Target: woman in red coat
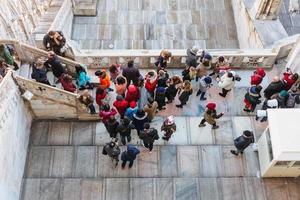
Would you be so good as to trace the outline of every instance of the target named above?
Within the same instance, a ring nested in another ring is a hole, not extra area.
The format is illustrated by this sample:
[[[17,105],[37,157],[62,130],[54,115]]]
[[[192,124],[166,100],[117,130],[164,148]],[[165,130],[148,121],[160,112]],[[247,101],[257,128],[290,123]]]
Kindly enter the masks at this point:
[[[253,75],[251,77],[251,85],[260,85],[262,81],[266,74],[263,68],[257,68],[256,71],[254,71]]]
[[[298,79],[298,75],[297,73],[293,74],[289,68],[287,68],[287,71],[283,73],[283,80],[285,84],[285,90],[288,91]]]
[[[107,104],[103,105],[103,108],[99,113],[100,118],[105,125],[107,124],[108,120],[112,117],[114,117],[117,113],[117,111],[113,108],[109,108],[111,107]]]
[[[154,96],[154,91],[157,85],[157,80],[158,82],[157,77],[158,79],[157,74],[154,70],[152,70],[148,72],[145,78],[145,87],[149,93],[150,93],[153,98]]]
[[[60,83],[61,83],[64,90],[74,93],[75,92],[77,88],[76,87],[73,83],[72,81],[72,77],[70,75],[66,74],[62,74],[59,79]]]
[[[138,88],[134,85],[130,84],[132,85],[129,85],[126,95],[125,100],[128,102],[134,101],[136,102],[138,101],[140,97],[140,93]]]
[[[125,112],[128,107],[128,102],[124,99],[122,95],[117,95],[116,100],[117,101],[114,101],[113,105],[117,110],[123,120]]]

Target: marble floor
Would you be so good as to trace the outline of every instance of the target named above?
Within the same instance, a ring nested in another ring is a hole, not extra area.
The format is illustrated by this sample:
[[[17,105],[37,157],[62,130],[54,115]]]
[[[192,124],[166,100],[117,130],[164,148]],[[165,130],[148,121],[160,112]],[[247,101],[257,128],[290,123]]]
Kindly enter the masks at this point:
[[[84,49],[160,49],[164,48],[175,49],[185,49],[197,44],[198,48],[209,49],[239,48],[231,4],[229,0],[98,0],[98,13],[96,17],[75,16],[73,26],[72,40],[78,41],[80,47]]]
[[[283,25],[289,36],[290,35],[299,34],[300,32],[300,13],[292,13],[294,14],[289,13],[290,0],[283,0],[281,7],[281,9],[279,15],[279,19],[280,21]],[[297,0],[299,4],[300,4],[300,1],[298,0]]]
[[[248,129],[254,131],[256,141],[267,126],[267,122],[261,123],[256,121],[253,114],[248,114],[242,111],[242,100],[250,79],[251,71],[236,71],[243,79],[236,84],[235,89],[224,99],[217,95],[219,89],[215,85],[209,90],[208,101],[216,102],[218,106],[217,111],[225,111],[225,116],[218,120],[219,129],[213,131],[209,125],[202,128],[197,127],[203,113],[205,102],[200,102],[194,93],[187,105],[181,110],[170,104],[165,111],[159,112],[151,124],[155,128],[159,129],[165,117],[171,114],[175,114],[175,119],[178,129],[168,143],[160,139],[155,143],[152,155],[142,147],[136,131],[132,132],[132,143],[140,148],[141,152],[134,164],[132,169],[117,167],[113,165],[110,159],[102,154],[103,145],[111,140],[102,122],[37,121],[32,124],[31,134],[21,200],[111,200],[122,199],[139,200],[143,199],[148,200],[194,200],[198,199],[205,200],[215,199],[234,200],[296,200],[300,199],[300,179],[279,178],[261,179],[259,175],[258,154],[250,147],[246,150],[243,156],[236,157],[229,152],[233,147],[233,139],[240,135],[244,129]],[[279,74],[282,70],[283,64],[279,64],[268,72],[262,85],[266,86],[273,76]],[[170,70],[169,74],[180,74],[180,70]],[[197,82],[192,86],[197,89]],[[115,97],[111,92],[111,100]],[[127,147],[121,146],[122,151]],[[161,139],[163,133],[159,132]]]

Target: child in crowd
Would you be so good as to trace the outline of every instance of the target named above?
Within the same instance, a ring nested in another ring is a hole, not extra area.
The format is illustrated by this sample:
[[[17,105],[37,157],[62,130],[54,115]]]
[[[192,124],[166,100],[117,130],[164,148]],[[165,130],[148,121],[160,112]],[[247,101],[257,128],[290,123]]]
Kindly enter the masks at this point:
[[[117,110],[121,117],[122,119],[124,116],[125,112],[128,107],[128,103],[124,98],[122,95],[117,95],[116,99],[113,104],[113,105]]]
[[[157,85],[157,74],[154,70],[150,70],[146,75],[145,80],[145,87],[150,95],[153,97],[154,97],[154,91]]]
[[[83,91],[79,98],[79,101],[87,107],[89,108],[90,112],[92,115],[96,113],[95,108],[93,104],[93,100],[94,101],[92,96],[90,94],[88,90],[87,89]]]
[[[180,104],[178,105],[176,105],[176,107],[181,108],[183,108],[184,104],[185,106],[188,100],[189,100],[189,96],[191,95],[193,91],[191,83],[187,80],[185,80],[181,89],[180,88],[179,97]]]
[[[156,68],[157,66],[157,71],[163,70],[166,69],[167,65],[167,63],[171,57],[172,55],[173,54],[169,51],[165,49],[163,50],[162,50],[158,59],[155,63]]]
[[[89,89],[93,89],[93,85],[90,82],[90,78],[87,74],[86,70],[80,65],[76,65],[75,68],[76,68],[77,78],[78,76],[77,81],[77,83],[79,87],[79,90]]]
[[[102,88],[98,87],[96,91],[96,103],[98,104],[100,111],[102,108],[102,106],[107,102],[104,102],[104,101],[107,96],[106,90],[105,92]]]
[[[110,136],[110,138],[116,138],[117,134],[117,128],[119,124],[119,123],[114,116],[111,116],[107,121],[106,126],[105,124],[106,129]]]
[[[128,102],[134,101],[137,102],[139,100],[140,96],[139,89],[134,85],[129,85],[126,95],[125,100]]]
[[[217,114],[216,109],[216,104],[214,103],[208,103],[206,106],[205,112],[204,114],[204,118],[203,118],[198,126],[201,127],[202,127],[206,126],[205,122],[206,122],[212,125],[212,129],[216,129],[220,127],[216,124],[216,119],[218,119],[224,115],[223,113]]]
[[[110,108],[109,104],[105,104],[104,106],[103,104],[103,109],[101,110],[99,114],[100,118],[105,125],[106,126],[108,120],[113,117],[117,114],[117,112],[114,108]]]
[[[166,109],[165,105],[166,105],[165,97],[165,93],[166,91],[165,87],[157,87],[155,91],[155,100],[158,104],[158,110],[162,110]]]
[[[135,128],[133,124],[131,122],[129,118],[125,117],[122,120],[121,118],[121,122],[118,126],[116,130],[117,130],[117,131],[120,135],[122,144],[125,145],[126,145],[126,138],[128,143],[129,142],[131,141],[131,130]]]
[[[119,64],[113,64],[109,66],[110,77],[111,81],[115,83],[116,78],[119,76],[121,69],[119,68],[121,68]]]
[[[99,77],[99,81],[100,83],[99,87],[103,89],[108,91],[109,92],[114,90],[110,88],[110,78],[108,74],[107,74],[105,70],[99,70],[95,72],[95,75]]]
[[[165,133],[163,137],[161,138],[164,140],[169,141],[169,140],[172,135],[176,130],[176,125],[174,119],[174,117],[172,116],[170,116],[165,119],[161,127],[161,131],[164,131]]]
[[[135,101],[131,101],[129,104],[129,106],[126,111],[124,115],[126,117],[131,120],[133,120],[133,115],[137,112],[138,108],[136,103]]]
[[[74,83],[73,85],[73,81],[72,83],[73,79],[72,76],[71,76],[67,74],[62,74],[62,75],[59,79],[60,82],[64,90],[66,90],[66,91],[74,93],[77,89],[75,85]]]
[[[153,120],[157,112],[158,104],[152,97],[150,97],[148,98],[148,102],[144,107],[144,111],[148,114],[148,118],[150,122]]]
[[[116,93],[119,95],[123,95],[121,96],[125,97],[125,93],[127,89],[127,81],[125,77],[121,75],[120,75],[116,78],[115,85]]]
[[[186,80],[191,81],[195,79],[197,74],[197,72],[195,68],[193,67],[191,67],[187,66],[185,70],[182,71],[182,76],[183,76],[182,80],[184,81]]]
[[[166,96],[168,100],[167,104],[168,103],[172,103],[172,102],[174,99],[177,93],[179,88],[180,88],[182,84],[182,80],[179,75],[175,75],[167,82],[168,86],[166,90]]]
[[[211,87],[212,79],[210,76],[203,76],[200,80],[199,86],[199,90],[197,92],[196,96],[199,96],[200,94],[200,100],[206,100],[207,98],[205,96],[207,89]]]

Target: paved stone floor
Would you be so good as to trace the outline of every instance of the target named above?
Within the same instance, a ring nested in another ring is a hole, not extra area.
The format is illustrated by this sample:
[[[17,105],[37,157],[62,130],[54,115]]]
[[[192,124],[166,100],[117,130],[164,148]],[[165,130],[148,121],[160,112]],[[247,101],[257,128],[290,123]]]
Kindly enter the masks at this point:
[[[289,36],[290,35],[299,34],[300,32],[300,14],[290,14],[289,11],[289,4],[290,0],[284,0],[280,10],[279,19],[283,25]],[[300,4],[300,0],[298,0],[299,2]]]
[[[196,45],[202,48],[214,49],[215,48],[238,48],[238,43],[234,19],[231,4],[229,0],[98,0],[98,15],[94,17],[77,16],[74,18],[72,39],[78,41],[82,49],[109,49],[112,43],[114,49],[160,49],[164,48],[175,49],[184,49]]]
[[[243,156],[235,157],[229,152],[233,147],[233,139],[241,134],[242,130],[249,129],[255,132],[256,141],[268,124],[255,121],[254,117],[242,111],[242,99],[249,81],[250,71],[237,71],[242,80],[226,99],[219,98],[217,94],[220,89],[213,87],[209,92],[209,101],[218,102],[218,111],[224,111],[226,115],[217,121],[221,128],[212,131],[209,125],[203,128],[197,126],[203,113],[204,103],[200,103],[194,93],[187,106],[182,110],[178,109],[173,105],[169,105],[166,111],[158,113],[157,117],[151,123],[153,127],[159,128],[164,118],[170,114],[174,114],[178,129],[168,143],[160,139],[156,143],[151,155],[142,147],[135,131],[132,134],[133,138],[132,143],[138,146],[142,151],[132,169],[123,169],[119,166],[115,168],[109,159],[101,153],[104,144],[109,142],[109,136],[101,122],[70,122],[38,121],[33,123],[27,160],[27,165],[24,176],[22,195],[22,200],[92,200],[96,199],[111,200],[123,199],[146,200],[166,200],[170,199],[183,200],[213,200],[217,199],[232,200],[300,200],[300,179],[277,178],[267,179],[259,178],[258,154],[248,147]],[[267,85],[273,75],[277,74],[281,71],[281,67],[276,67],[267,74],[262,86]],[[179,70],[171,70],[169,74],[179,74]],[[198,84],[194,83],[195,90]],[[123,151],[125,146],[120,146]]]

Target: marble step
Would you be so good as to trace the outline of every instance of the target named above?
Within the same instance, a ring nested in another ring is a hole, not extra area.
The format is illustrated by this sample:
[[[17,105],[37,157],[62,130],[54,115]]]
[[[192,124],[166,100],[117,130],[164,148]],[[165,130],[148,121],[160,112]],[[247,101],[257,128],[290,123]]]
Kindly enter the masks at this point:
[[[170,177],[176,178],[193,177],[242,177],[255,177],[259,170],[257,153],[251,148],[246,149],[243,156],[236,157],[229,152],[234,146],[216,145],[200,145],[198,146],[155,146],[151,154],[148,150],[140,146],[139,148],[141,152],[138,157],[130,171],[127,167],[122,170],[120,164],[116,168],[108,156],[102,154],[103,146],[34,146],[30,147],[27,159],[27,165],[24,177],[29,178],[93,178],[130,177],[134,178],[153,177],[161,177],[165,178]],[[120,146],[123,152],[127,146]]]
[[[30,79],[31,79],[32,67],[31,68],[30,64],[26,63],[22,63],[18,71],[18,75],[25,78]]]
[[[198,124],[202,118],[198,117],[175,117],[175,121],[177,124],[177,130],[168,142],[166,142],[160,138],[164,135],[160,130],[164,117],[155,117],[151,124],[151,126],[157,129],[159,133],[160,139],[155,142],[155,145],[233,145],[233,139],[242,134],[242,131],[247,129],[254,131],[257,140],[265,129],[267,125],[266,123],[261,124],[251,117],[236,117],[224,118],[219,122],[220,128],[216,130],[212,130],[210,125],[199,129]],[[69,146],[76,145],[74,146],[87,145],[103,145],[110,141],[110,137],[105,128],[103,122],[59,122],[37,121],[32,124],[31,131],[30,144],[34,146],[63,145]],[[139,139],[135,130],[133,130],[131,135],[132,139],[131,144],[137,144],[141,142]]]
[[[193,200],[197,199],[206,200],[215,200],[219,199],[230,200],[239,200],[243,199],[247,200],[288,199],[296,199],[300,196],[300,192],[299,188],[300,180],[296,179],[283,178],[277,179],[260,179],[253,177],[244,177],[240,178],[152,178],[109,178],[87,179],[62,179],[58,178],[52,179],[36,179],[26,178],[23,183],[22,200],[39,200],[43,199],[64,200],[89,200],[93,199],[106,200],[115,200],[119,199],[134,200]]]

